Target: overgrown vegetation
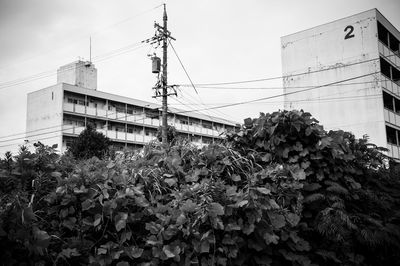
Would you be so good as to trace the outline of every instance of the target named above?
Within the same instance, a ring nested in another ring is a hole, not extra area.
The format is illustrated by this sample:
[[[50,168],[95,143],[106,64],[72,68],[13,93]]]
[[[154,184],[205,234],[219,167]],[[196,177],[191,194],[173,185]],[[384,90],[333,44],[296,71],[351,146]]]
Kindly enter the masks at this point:
[[[165,150],[157,143],[152,143],[139,154],[101,160],[97,158],[76,161],[69,157],[56,155],[53,149],[37,143],[35,154],[22,149],[14,159],[9,153],[1,162],[0,185],[2,192],[0,207],[0,258],[4,265],[119,265],[396,265],[400,264],[400,188],[395,165],[386,171],[380,149],[346,132],[326,132],[310,114],[301,111],[283,112],[262,115],[256,119],[248,119],[240,131],[228,135],[225,144],[210,145],[200,150],[189,143],[177,142]]]

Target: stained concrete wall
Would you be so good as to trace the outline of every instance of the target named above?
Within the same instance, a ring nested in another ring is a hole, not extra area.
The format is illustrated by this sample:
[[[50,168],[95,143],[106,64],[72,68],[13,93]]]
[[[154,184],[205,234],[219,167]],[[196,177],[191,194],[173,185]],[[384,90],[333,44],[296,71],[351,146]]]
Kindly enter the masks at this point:
[[[27,99],[26,137],[31,143],[39,141],[47,145],[51,146],[54,144],[58,145],[57,149],[60,150],[62,146],[62,126],[63,116],[62,109],[63,95],[62,84],[58,84],[50,87],[33,92],[28,94]]]
[[[97,90],[97,70],[91,62],[77,61],[66,65],[59,68],[57,72],[57,83],[64,83],[93,90]]]
[[[372,142],[382,146],[386,146],[386,138],[381,86],[379,81],[380,75],[377,29],[377,10],[373,9],[365,12],[290,35],[281,38],[282,59],[285,93],[285,109],[303,109],[311,113],[327,130],[334,129],[341,129],[353,132],[358,138],[367,134]]]

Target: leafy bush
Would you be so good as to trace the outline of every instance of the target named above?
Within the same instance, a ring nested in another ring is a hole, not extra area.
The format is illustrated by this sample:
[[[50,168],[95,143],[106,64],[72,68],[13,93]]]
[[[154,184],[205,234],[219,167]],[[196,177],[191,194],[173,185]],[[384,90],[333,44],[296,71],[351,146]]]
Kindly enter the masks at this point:
[[[96,131],[95,127],[92,123],[88,123],[86,129],[81,132],[79,136],[75,139],[71,145],[68,150],[77,159],[88,159],[95,156],[101,159],[107,154],[110,144],[110,140],[100,132]]]
[[[178,142],[166,149],[154,142],[137,154],[104,160],[96,158],[73,162],[71,158],[54,156],[51,148],[40,146],[35,153],[21,154],[11,161],[5,158],[2,163],[2,178],[19,178],[19,169],[23,169],[34,181],[34,186],[27,190],[18,185],[1,204],[0,225],[1,261],[8,265],[23,263],[41,265],[304,265],[395,265],[399,260],[399,184],[382,165],[384,159],[377,148],[345,132],[325,132],[309,114],[301,111],[284,112],[262,115],[258,119],[246,120],[242,130],[228,135],[226,143],[210,145],[200,150],[188,143]]]

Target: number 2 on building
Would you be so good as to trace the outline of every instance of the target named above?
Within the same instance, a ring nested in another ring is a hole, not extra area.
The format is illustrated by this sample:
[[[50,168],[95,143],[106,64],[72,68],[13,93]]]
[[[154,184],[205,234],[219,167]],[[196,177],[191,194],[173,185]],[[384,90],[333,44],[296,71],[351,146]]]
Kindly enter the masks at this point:
[[[351,25],[347,26],[344,30],[344,32],[348,32],[347,33],[344,38],[345,40],[348,39],[355,37],[354,33],[353,35],[354,27]]]

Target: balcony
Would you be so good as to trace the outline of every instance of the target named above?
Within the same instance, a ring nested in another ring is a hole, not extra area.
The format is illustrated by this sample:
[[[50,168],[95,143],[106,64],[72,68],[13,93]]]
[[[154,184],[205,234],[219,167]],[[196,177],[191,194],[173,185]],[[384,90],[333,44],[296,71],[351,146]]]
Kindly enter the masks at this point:
[[[62,129],[63,133],[78,135],[86,128],[83,126],[79,126],[67,125],[63,125]]]
[[[106,116],[107,118],[107,111],[105,109],[97,108],[97,113],[96,111],[97,115],[97,116],[105,118]]]
[[[387,146],[388,152],[387,150],[387,155],[394,158],[399,159],[400,159],[400,147],[396,145],[388,143]]]
[[[154,136],[148,135],[150,136],[144,136],[143,142],[147,143],[157,138]]]
[[[96,108],[91,107],[87,107],[86,111],[88,115],[95,116],[97,115]]]
[[[384,56],[386,60],[390,61],[392,64],[398,66],[396,67],[400,67],[400,56],[397,54],[396,54],[384,44],[383,43],[379,41],[378,47],[380,54]]]
[[[73,112],[74,112],[74,104],[72,103],[68,103],[64,102],[64,111]]]
[[[398,96],[400,96],[400,84],[398,84],[394,82],[387,77],[385,75],[381,74],[381,86],[387,90]]]

